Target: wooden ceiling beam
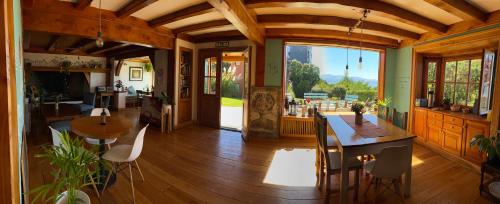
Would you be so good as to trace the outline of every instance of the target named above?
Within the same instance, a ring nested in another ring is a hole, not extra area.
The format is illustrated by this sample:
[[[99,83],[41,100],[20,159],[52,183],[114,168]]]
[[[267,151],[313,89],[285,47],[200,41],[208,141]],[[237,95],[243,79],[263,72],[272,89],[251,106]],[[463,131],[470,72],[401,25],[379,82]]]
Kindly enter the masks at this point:
[[[134,13],[140,10],[153,3],[159,1],[157,0],[135,0],[131,1],[119,10],[116,13],[117,17],[122,18],[129,16]]]
[[[208,0],[209,3],[216,9],[230,22],[245,36],[250,40],[260,45],[264,45],[264,31],[258,26],[256,17],[250,13],[247,9],[244,4],[241,0],[223,0],[225,1],[217,0]]]
[[[48,51],[54,51],[56,48],[57,44],[59,44],[64,38],[64,36],[59,35],[55,35],[51,37],[49,44],[46,49]]]
[[[345,27],[351,27],[355,25],[358,20],[352,19],[333,16],[324,16],[304,15],[298,14],[294,15],[284,14],[269,14],[267,15],[258,15],[257,18],[259,24],[269,24],[271,25],[283,23],[287,24],[294,23],[314,24],[327,25],[333,25]],[[377,31],[401,36],[402,38],[419,39],[420,38],[420,34],[383,24],[365,21],[362,27],[363,29]]]
[[[350,37],[348,38],[347,32],[341,31],[332,30],[314,29],[290,28],[270,28],[266,30],[266,37],[289,38],[315,38],[332,39],[349,40],[365,42],[374,44],[385,45],[389,47],[398,47],[399,45],[398,41],[394,39],[388,38],[372,35],[364,34],[352,33]]]
[[[211,28],[216,28],[224,26],[231,25],[231,23],[227,20],[223,19],[225,20],[217,20],[191,25],[186,26],[182,27],[173,30],[171,31],[175,34],[191,32],[196,31],[203,30]]]
[[[244,0],[248,8],[259,8],[282,7],[300,7],[298,8],[306,7],[333,8],[339,5],[374,10],[383,13],[382,17],[389,18],[430,31],[441,34],[447,31],[448,27],[447,25],[399,7],[385,2],[374,0],[302,0],[298,2],[294,0]],[[369,15],[374,15],[373,13]]]
[[[73,7],[72,3],[54,0],[41,0],[35,2],[31,5],[22,7],[23,23],[23,28],[27,31],[47,32],[62,35],[69,35],[95,39],[99,28],[99,21],[97,17],[99,14],[99,9],[91,7],[83,10],[78,10]],[[104,40],[159,48],[166,49],[172,49],[174,36],[168,28],[151,28],[146,21],[133,17],[125,18],[121,19],[116,17],[115,13],[107,10],[102,10],[102,31]]]
[[[91,55],[97,55],[108,52],[114,50],[129,46],[131,45],[129,44],[123,43],[116,43],[118,44],[113,44],[110,46],[106,46],[100,49],[90,52]]]
[[[227,31],[215,32],[197,35],[191,37],[192,41],[196,43],[208,42],[212,42],[224,40],[224,41],[231,40],[240,40],[247,39],[242,33],[237,30],[233,30],[231,31]]]
[[[74,7],[80,10],[82,10],[90,6],[92,2],[92,0],[78,0],[74,5]]]
[[[464,0],[424,0],[427,2],[435,6],[464,20],[472,20],[476,21],[485,22],[487,18],[488,15],[482,11],[471,4]]]
[[[93,40],[84,38],[78,42],[74,47],[74,49],[70,51],[71,54],[84,53],[86,54],[86,51],[95,47],[96,47],[96,43],[95,40]]]
[[[208,13],[214,11],[214,8],[208,3],[204,2],[204,3],[199,4],[182,9],[175,12],[164,15],[149,21],[148,24],[153,27],[157,27],[160,26],[177,21],[191,17]]]

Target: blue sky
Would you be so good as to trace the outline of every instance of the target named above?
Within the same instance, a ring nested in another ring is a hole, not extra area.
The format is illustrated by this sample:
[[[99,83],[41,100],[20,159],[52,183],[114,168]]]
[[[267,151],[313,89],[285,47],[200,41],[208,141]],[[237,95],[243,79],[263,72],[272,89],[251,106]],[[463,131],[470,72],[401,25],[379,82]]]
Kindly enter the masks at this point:
[[[320,74],[343,75],[345,70],[346,62],[346,48],[335,47],[317,46],[312,46],[312,63],[321,68],[320,69]],[[353,49],[349,48],[349,76],[355,76],[360,77],[368,79],[378,79],[379,56],[379,52],[367,50],[362,50],[363,64],[362,70],[358,68],[359,55],[360,55],[359,49]]]

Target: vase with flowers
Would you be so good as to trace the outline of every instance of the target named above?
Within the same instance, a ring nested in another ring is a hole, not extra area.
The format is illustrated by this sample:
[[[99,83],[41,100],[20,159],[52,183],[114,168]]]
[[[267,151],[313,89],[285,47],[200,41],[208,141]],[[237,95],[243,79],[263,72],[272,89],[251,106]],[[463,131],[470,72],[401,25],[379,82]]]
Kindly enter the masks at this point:
[[[363,113],[365,112],[364,105],[361,103],[353,103],[351,107],[351,112],[352,110],[355,114],[355,124],[358,125],[362,125],[363,121]]]
[[[123,90],[124,86],[122,81],[121,80],[117,80],[116,83],[115,87],[117,88],[117,91],[120,91],[120,89]]]

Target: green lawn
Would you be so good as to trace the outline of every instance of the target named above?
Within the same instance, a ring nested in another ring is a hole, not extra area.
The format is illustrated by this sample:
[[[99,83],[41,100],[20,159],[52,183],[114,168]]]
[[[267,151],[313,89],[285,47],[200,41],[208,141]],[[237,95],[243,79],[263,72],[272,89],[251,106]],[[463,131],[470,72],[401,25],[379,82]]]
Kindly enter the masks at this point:
[[[236,107],[242,107],[243,105],[243,103],[241,99],[236,99],[232,98],[222,97],[221,101],[221,105],[223,106]]]

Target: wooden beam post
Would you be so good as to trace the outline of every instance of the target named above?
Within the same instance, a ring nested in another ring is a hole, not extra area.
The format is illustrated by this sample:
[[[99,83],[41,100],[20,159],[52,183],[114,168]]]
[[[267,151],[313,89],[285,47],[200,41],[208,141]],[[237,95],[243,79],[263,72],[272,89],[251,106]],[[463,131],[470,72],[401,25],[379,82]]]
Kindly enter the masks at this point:
[[[496,133],[497,130],[499,130],[500,122],[500,59],[500,42],[499,40],[498,46],[496,60],[496,73],[493,75],[495,76],[494,81],[494,85],[493,96],[492,94],[493,100],[491,114],[491,120],[490,133],[492,134]]]
[[[208,0],[209,3],[216,9],[229,21],[245,36],[250,40],[260,45],[264,45],[264,33],[262,29],[257,25],[255,17],[251,15],[241,0],[223,0],[225,1],[217,0]]]

